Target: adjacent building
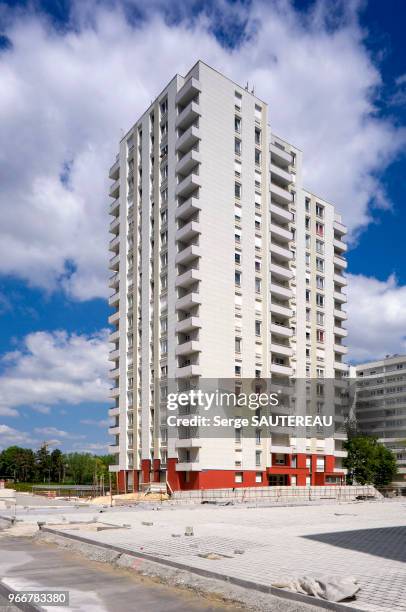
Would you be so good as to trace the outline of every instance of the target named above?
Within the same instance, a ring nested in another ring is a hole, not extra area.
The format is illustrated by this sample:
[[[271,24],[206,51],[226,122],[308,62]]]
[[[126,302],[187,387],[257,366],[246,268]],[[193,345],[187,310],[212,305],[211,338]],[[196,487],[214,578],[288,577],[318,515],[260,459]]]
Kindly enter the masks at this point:
[[[110,352],[113,407],[108,411],[115,423],[108,429],[114,440],[109,450],[117,459],[111,468],[116,474],[120,490],[131,490],[152,481],[167,481],[171,489],[274,485],[338,484],[345,474],[342,466],[344,433],[338,416],[335,435],[297,438],[286,434],[229,438],[223,441],[202,439],[197,432],[168,436],[164,406],[169,383],[174,381],[180,390],[199,386],[199,380],[263,378],[284,386],[291,379],[317,379],[317,410],[322,412],[324,402],[340,406],[340,380],[347,375],[345,337],[346,229],[332,204],[305,190],[302,183],[302,152],[273,133],[266,102],[199,60],[185,76],[176,75],[120,142],[119,155],[110,170],[111,217],[110,306],[115,310],[108,320],[112,327]],[[337,380],[337,384],[326,398],[324,379]]]
[[[406,355],[388,355],[384,359],[357,365],[355,369],[356,383],[356,402],[355,406],[356,418],[359,431],[365,434],[375,436],[396,454],[398,466],[398,474],[396,478],[396,483],[404,485],[406,478]]]

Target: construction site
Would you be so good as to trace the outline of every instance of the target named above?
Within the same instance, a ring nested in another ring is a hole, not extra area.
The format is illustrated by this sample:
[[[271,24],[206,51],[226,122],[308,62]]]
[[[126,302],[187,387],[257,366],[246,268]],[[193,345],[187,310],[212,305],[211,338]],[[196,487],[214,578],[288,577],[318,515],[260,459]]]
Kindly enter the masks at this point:
[[[176,492],[171,496],[158,487],[150,486],[144,492],[92,497],[74,495],[74,490],[54,492],[42,489],[41,494],[17,493],[10,489],[1,489],[0,504],[1,573],[0,594],[4,598],[19,591],[62,590],[70,593],[68,610],[131,610],[131,596],[138,601],[137,610],[203,610],[228,609],[301,611],[325,609],[381,612],[406,610],[406,585],[404,579],[406,520],[406,503],[402,497],[387,499],[371,486],[298,488],[293,494],[291,487],[277,487]],[[51,572],[48,564],[53,557],[63,564],[60,570]],[[161,590],[152,604],[153,589]],[[145,603],[137,589],[145,589]]]

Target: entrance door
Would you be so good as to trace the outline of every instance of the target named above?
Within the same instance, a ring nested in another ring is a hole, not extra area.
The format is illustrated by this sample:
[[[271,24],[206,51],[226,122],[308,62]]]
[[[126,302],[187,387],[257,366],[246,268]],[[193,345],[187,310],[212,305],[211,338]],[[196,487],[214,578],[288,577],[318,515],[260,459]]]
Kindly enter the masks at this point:
[[[269,477],[269,486],[287,486],[288,482],[287,483],[288,476],[283,474],[270,474]]]

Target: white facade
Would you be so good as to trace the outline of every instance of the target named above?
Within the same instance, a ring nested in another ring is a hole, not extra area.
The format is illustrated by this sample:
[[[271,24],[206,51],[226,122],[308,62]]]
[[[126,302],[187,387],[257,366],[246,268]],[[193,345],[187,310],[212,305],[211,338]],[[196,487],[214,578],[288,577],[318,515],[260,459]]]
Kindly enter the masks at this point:
[[[168,440],[161,408],[169,380],[176,380],[186,388],[202,379],[251,378],[258,376],[282,383],[290,378],[332,378],[346,375],[345,356],[345,276],[345,228],[332,205],[304,190],[302,183],[302,152],[274,135],[269,125],[267,104],[205,64],[199,61],[185,77],[176,75],[122,140],[117,160],[110,171],[111,216],[112,250],[110,286],[114,291],[109,304],[116,309],[108,321],[113,326],[111,354],[114,407],[108,413],[116,420],[109,432],[115,437],[110,450],[117,458],[112,471],[141,471],[143,461],[158,461],[164,473],[168,458],[177,461],[177,472],[212,470],[267,470],[272,452],[289,447],[291,452],[328,454],[337,457],[336,470],[341,472],[342,434],[330,439],[266,439],[259,445],[253,437],[244,441],[237,457],[235,440],[177,439]]]
[[[363,433],[375,436],[390,449],[395,453],[398,465],[398,474],[395,481],[404,484],[406,476],[406,355],[392,355],[380,360],[360,364],[353,368],[352,375],[356,375],[356,417],[359,429]]]

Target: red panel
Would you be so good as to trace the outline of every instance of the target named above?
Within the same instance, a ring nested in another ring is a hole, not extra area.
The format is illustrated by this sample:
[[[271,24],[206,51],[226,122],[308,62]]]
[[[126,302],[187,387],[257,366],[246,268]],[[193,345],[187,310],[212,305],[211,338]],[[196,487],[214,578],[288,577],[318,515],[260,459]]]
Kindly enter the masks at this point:
[[[153,482],[159,483],[160,481],[160,460],[158,459],[154,459],[153,462]]]
[[[149,459],[143,459],[141,462],[142,482],[144,483],[148,483],[150,482],[151,462]]]

